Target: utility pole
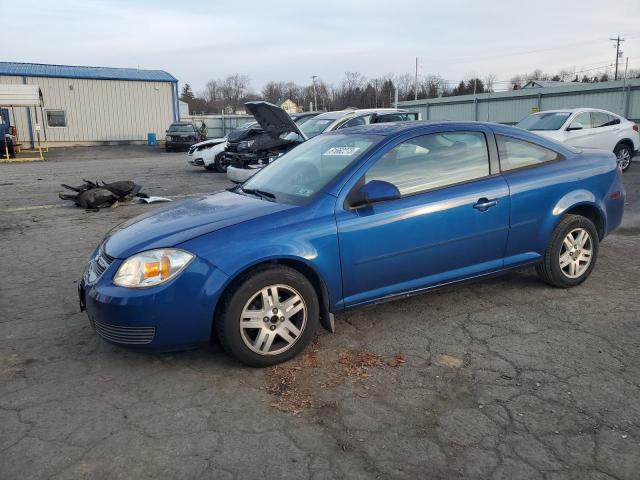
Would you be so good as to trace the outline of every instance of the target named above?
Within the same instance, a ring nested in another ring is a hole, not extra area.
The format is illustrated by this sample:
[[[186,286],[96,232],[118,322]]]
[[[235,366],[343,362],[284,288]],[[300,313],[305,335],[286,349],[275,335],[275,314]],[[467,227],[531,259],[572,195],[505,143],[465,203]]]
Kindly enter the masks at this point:
[[[312,78],[314,97],[314,106],[315,110],[318,110],[317,98],[316,87],[316,80],[317,76],[313,74]]]
[[[618,80],[618,69],[619,59],[621,55],[620,48],[620,43],[625,41],[625,40],[618,35],[617,38],[610,38],[610,40],[616,42],[615,47],[616,45],[616,50],[615,69],[614,80]]]
[[[418,57],[416,57],[415,64],[415,72],[414,91],[414,100],[417,100],[418,91],[417,86],[418,88]]]

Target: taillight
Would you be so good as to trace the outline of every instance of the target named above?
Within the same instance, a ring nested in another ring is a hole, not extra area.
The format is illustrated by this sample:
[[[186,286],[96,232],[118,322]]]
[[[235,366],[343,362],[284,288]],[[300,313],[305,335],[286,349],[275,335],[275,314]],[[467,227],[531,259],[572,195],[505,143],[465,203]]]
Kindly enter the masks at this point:
[[[637,124],[634,124],[632,127],[633,130],[637,132],[639,131],[639,128]]]

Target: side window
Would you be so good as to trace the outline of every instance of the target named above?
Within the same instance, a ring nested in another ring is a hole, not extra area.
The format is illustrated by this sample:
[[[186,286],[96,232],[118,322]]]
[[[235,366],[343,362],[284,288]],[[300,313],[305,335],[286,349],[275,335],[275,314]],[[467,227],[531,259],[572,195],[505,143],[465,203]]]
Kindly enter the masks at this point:
[[[584,130],[585,129],[592,128],[592,122],[591,113],[589,112],[585,112],[576,116],[572,121],[570,125],[570,127],[576,124],[580,124]]]
[[[500,135],[496,135],[501,167],[502,172],[545,163],[562,159],[561,155],[554,151],[530,142],[510,137]]]
[[[46,110],[46,116],[47,126],[52,127],[67,127],[66,118],[66,112],[63,110]]]
[[[485,135],[479,132],[453,132],[449,133],[429,134],[413,138],[398,145],[381,157],[369,170],[365,175],[365,183],[375,180],[382,180],[395,185],[403,196],[485,177],[490,174],[488,150]]]
[[[340,128],[347,128],[357,126],[365,125],[369,123],[370,116],[358,116],[344,123]]]
[[[403,114],[395,113],[396,114],[391,114],[381,115],[376,118],[375,123],[382,123],[395,122],[407,120]]]
[[[610,117],[606,113],[600,112],[591,112],[591,117],[593,129],[594,128],[604,127],[609,125]]]

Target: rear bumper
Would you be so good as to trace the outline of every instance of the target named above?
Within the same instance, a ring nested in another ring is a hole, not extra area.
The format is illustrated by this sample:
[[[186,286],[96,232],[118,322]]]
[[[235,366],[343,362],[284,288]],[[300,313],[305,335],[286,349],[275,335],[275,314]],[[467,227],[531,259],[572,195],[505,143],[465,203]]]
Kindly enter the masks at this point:
[[[115,260],[94,283],[89,283],[89,277],[86,273],[79,283],[79,293],[81,309],[85,309],[92,327],[99,336],[111,343],[132,348],[162,351],[180,350],[208,343],[211,337],[211,331],[215,306],[228,277],[220,271],[197,257],[179,276],[164,285],[142,289],[132,289],[115,286],[111,281],[122,260]]]

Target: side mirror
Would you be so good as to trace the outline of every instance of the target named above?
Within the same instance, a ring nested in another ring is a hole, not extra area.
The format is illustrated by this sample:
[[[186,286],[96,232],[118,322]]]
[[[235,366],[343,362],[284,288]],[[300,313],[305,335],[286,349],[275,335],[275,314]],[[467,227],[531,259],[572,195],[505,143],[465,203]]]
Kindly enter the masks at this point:
[[[355,193],[350,200],[350,205],[355,208],[364,206],[385,201],[394,200],[400,198],[400,193],[397,187],[389,182],[378,180],[373,180],[360,187]]]
[[[567,129],[567,131],[581,130],[584,128],[582,124],[578,122],[574,122],[570,124],[570,125]]]

